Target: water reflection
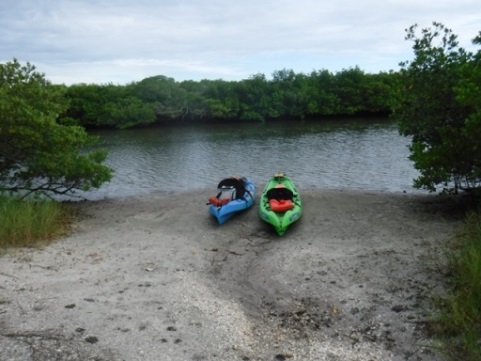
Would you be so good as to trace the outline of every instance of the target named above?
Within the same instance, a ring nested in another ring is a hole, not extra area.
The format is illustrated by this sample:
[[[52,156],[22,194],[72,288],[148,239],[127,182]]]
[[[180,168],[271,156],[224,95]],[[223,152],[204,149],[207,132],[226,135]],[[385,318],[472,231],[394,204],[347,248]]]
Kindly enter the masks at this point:
[[[274,172],[283,171],[290,175],[299,188],[342,188],[393,191],[412,191],[412,179],[418,175],[408,158],[409,139],[400,136],[395,125],[386,121],[358,121],[348,120],[319,123],[307,122],[295,123],[212,125],[197,127],[162,128],[121,131],[104,131],[94,133],[100,136],[100,145],[110,153],[106,163],[115,169],[114,180],[100,189],[89,193],[89,198],[118,197],[160,191],[173,191],[214,187],[221,178],[232,175],[249,175],[260,189]]]

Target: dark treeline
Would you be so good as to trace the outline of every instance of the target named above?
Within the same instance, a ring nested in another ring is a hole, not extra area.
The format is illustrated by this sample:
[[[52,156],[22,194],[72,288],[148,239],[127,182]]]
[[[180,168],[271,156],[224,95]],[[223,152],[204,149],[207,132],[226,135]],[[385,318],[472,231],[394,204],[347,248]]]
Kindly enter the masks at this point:
[[[270,81],[262,74],[256,74],[247,79],[239,81],[209,80],[176,82],[173,78],[160,75],[151,77],[125,85],[107,85],[84,84],[72,85],[67,88],[67,94],[70,104],[65,117],[72,118],[78,124],[88,128],[96,127],[121,129],[151,125],[241,121],[251,121],[258,122],[274,120],[320,118],[330,116],[351,115],[383,115],[389,113],[391,94],[396,73],[368,74],[356,67],[334,73],[325,70],[315,71],[309,74],[297,74],[291,70],[282,70],[274,72]]]

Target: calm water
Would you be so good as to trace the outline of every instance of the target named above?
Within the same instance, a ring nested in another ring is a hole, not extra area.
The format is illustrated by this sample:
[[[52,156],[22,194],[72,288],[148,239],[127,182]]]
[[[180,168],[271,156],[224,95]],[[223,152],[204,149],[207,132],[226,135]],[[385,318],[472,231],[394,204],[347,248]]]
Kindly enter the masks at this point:
[[[260,191],[271,175],[278,171],[282,171],[289,175],[299,189],[306,188],[357,189],[399,192],[405,191],[413,192],[412,179],[418,175],[411,162],[407,159],[410,140],[399,135],[395,125],[386,121],[361,121],[346,120],[320,123],[304,122],[297,124],[285,123],[277,124],[213,125],[203,126],[96,132],[100,137],[100,145],[110,153],[106,163],[116,170],[113,180],[100,189],[89,193],[88,198],[120,197],[162,191],[173,191],[215,188],[220,179],[233,175],[249,175]]]

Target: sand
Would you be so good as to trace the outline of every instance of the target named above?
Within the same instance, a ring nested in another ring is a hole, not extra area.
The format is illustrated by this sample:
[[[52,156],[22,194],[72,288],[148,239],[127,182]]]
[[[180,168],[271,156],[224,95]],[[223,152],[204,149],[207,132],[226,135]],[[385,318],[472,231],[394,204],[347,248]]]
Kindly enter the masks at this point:
[[[430,338],[426,325],[433,313],[432,299],[446,291],[446,269],[440,256],[445,245],[452,240],[462,225],[463,215],[444,199],[434,195],[339,191],[302,191],[304,214],[281,238],[259,218],[256,205],[221,226],[208,213],[205,201],[211,194],[205,191],[161,194],[78,203],[79,215],[71,234],[41,249],[22,249],[0,256],[0,360],[31,361],[56,360],[163,360],[327,360],[331,361],[378,360],[439,360],[436,341]]]

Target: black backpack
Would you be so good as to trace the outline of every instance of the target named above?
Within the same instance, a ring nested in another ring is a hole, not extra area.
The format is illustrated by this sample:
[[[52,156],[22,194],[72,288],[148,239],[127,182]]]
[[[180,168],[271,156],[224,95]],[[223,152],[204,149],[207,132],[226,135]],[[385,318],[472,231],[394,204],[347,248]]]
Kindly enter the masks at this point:
[[[292,200],[293,198],[293,193],[290,189],[282,187],[278,187],[280,188],[273,188],[267,191],[266,195],[269,200],[271,199],[282,200]]]

